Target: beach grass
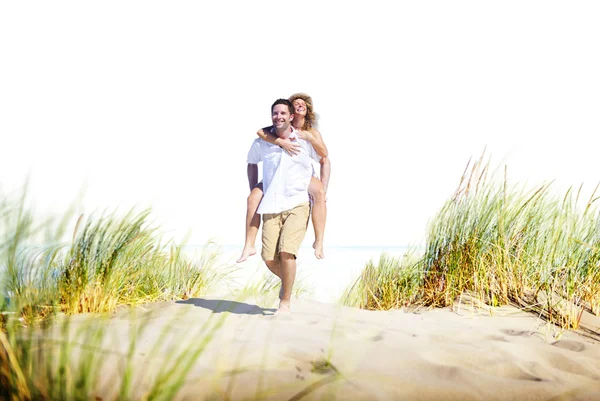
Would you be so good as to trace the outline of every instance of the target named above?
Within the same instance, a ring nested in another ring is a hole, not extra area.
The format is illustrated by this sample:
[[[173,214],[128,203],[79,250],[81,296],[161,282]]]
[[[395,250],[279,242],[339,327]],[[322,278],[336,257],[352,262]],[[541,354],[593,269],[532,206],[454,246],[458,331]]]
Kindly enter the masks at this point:
[[[148,222],[150,211],[136,212],[132,210],[120,216],[114,213],[86,219],[80,216],[73,231],[71,242],[48,246],[37,246],[28,242],[34,234],[31,213],[17,208],[18,217],[14,220],[12,233],[6,235],[3,248],[4,280],[3,293],[9,297],[11,306],[5,304],[4,309],[16,312],[28,321],[39,320],[54,312],[70,314],[90,312],[105,312],[114,310],[118,305],[136,305],[151,302],[188,298],[203,294],[208,288],[231,272],[231,268],[217,265],[219,251],[210,249],[209,244],[204,248],[201,259],[193,261],[182,252],[182,248],[171,241],[164,242],[157,229]]]
[[[577,328],[583,311],[587,309],[596,315],[600,314],[600,217],[595,203],[598,199],[596,189],[587,199],[582,199],[582,187],[569,189],[564,195],[553,194],[550,183],[528,189],[523,185],[509,183],[506,171],[490,171],[490,163],[482,158],[467,166],[456,191],[429,223],[424,252],[409,263],[382,257],[378,264],[369,263],[358,280],[346,293],[344,300],[346,304],[371,309],[387,309],[400,306],[415,305],[442,307],[452,305],[459,296],[466,292],[492,306],[512,304],[538,313],[550,321],[564,328]]]
[[[365,309],[376,310],[386,310],[413,305],[419,302],[420,292],[420,284],[423,279],[423,272],[420,261],[414,253],[408,253],[401,257],[392,257],[384,253],[380,257],[378,262],[369,261],[359,277],[345,292],[342,296],[345,304]]]
[[[0,276],[0,399],[15,400],[88,399],[101,381],[106,351],[102,346],[109,333],[103,331],[103,323],[120,306],[133,306],[153,302],[185,299],[202,295],[214,284],[222,280],[232,271],[231,267],[218,265],[219,250],[207,244],[198,260],[191,261],[182,251],[182,247],[162,239],[158,228],[149,222],[150,211],[105,214],[86,218],[79,216],[68,242],[64,241],[69,221],[73,220],[74,207],[58,218],[47,218],[37,222],[34,211],[28,207],[25,188],[20,195],[0,197]],[[182,385],[188,372],[214,334],[214,330],[203,329],[197,336],[199,341],[182,350],[172,353],[159,370],[153,372],[154,382],[148,394],[136,395],[135,399],[171,399]],[[124,362],[122,380],[118,385],[118,399],[131,399],[136,388],[131,382],[144,371],[130,360]],[[74,329],[70,316],[87,312],[90,323]],[[134,358],[135,341],[142,336],[146,326],[142,323],[131,340],[129,358]],[[151,352],[159,352],[164,345],[165,332],[158,339]],[[73,365],[74,355],[78,363]]]
[[[181,247],[171,244],[161,244],[161,239],[156,237],[156,229],[146,223],[149,211],[138,213],[130,212],[118,219],[113,215],[86,222],[74,236],[73,244],[59,267],[60,274],[59,285],[61,305],[66,313],[100,312],[113,310],[116,305],[123,304],[133,305],[164,300],[184,299],[202,294],[212,283],[219,281],[227,270],[215,268],[217,253],[210,253],[207,248],[204,255],[209,255],[198,263],[194,263],[182,254]]]

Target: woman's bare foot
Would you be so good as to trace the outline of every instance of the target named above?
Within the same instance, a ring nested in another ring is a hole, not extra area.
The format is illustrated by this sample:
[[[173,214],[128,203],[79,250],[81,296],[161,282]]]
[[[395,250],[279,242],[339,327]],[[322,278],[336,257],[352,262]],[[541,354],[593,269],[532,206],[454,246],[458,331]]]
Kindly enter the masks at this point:
[[[323,243],[321,240],[315,240],[314,244],[313,242],[313,247],[315,250],[315,257],[318,259],[322,259],[324,258]]]
[[[288,313],[291,313],[291,306],[289,301],[285,301],[281,300],[279,304],[279,307],[278,310],[273,314],[276,315]]]
[[[256,248],[254,247],[245,246],[240,257],[236,262],[239,263],[243,262],[248,259],[247,258],[256,254]]]

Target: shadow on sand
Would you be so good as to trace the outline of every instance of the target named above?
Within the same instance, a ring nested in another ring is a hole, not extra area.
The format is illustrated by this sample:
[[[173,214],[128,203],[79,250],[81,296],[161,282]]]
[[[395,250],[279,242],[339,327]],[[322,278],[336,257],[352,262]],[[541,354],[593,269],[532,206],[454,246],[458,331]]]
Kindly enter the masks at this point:
[[[191,299],[176,301],[179,304],[189,304],[211,310],[214,313],[218,313],[227,312],[235,314],[262,315],[272,315],[277,309],[264,308],[258,307],[260,306],[240,302],[225,300],[211,300],[199,298],[189,298]],[[264,313],[266,312],[272,312],[270,313]]]

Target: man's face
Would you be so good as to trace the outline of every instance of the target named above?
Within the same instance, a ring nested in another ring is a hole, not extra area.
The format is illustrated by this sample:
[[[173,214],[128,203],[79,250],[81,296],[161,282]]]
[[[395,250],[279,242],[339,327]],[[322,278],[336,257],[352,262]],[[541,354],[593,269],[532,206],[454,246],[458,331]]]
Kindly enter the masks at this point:
[[[272,119],[273,125],[276,129],[283,130],[287,129],[293,119],[293,115],[290,114],[289,109],[286,105],[282,104],[278,104],[273,108],[272,115]]]
[[[294,99],[293,105],[295,110],[295,114],[299,116],[306,116],[307,108],[306,103],[303,99],[299,98],[295,100]]]

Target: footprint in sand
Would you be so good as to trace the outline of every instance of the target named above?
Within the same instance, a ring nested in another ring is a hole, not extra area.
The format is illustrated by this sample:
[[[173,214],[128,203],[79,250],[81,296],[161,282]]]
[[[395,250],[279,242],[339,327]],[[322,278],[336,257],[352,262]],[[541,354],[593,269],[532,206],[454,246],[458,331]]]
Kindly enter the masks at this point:
[[[508,342],[508,340],[502,336],[496,335],[488,335],[490,336],[483,337],[483,339],[491,341],[506,342]]]
[[[550,344],[557,347],[563,349],[576,352],[580,352],[584,350],[585,350],[585,345],[582,343],[576,341],[568,340],[560,340]]]
[[[514,336],[528,336],[532,334],[528,331],[520,330],[504,329],[500,330],[500,331],[507,335]]]

